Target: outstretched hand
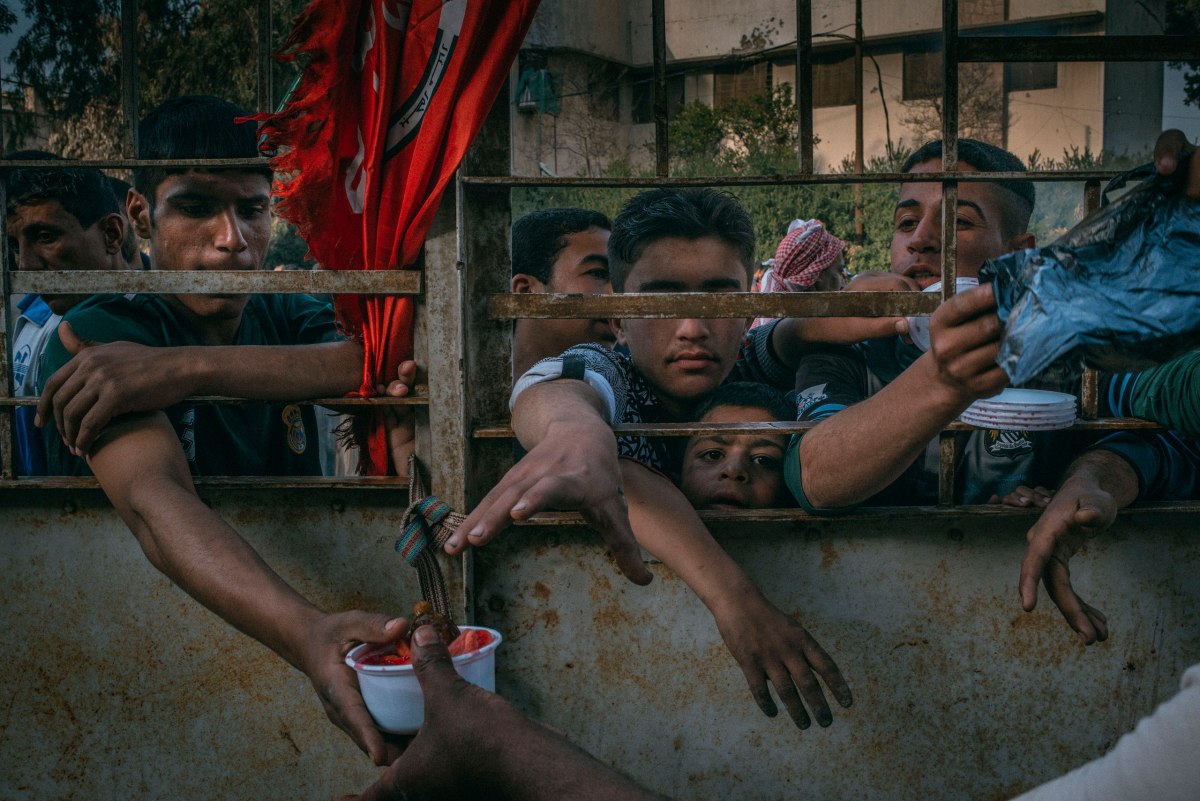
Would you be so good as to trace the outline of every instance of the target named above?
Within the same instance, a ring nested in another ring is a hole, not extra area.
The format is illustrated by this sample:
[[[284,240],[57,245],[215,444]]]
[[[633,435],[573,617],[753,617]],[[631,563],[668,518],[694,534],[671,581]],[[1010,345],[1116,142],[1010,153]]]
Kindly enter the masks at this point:
[[[384,734],[376,727],[363,701],[354,671],[344,661],[347,653],[360,643],[383,644],[398,641],[408,629],[408,622],[402,618],[389,619],[386,615],[361,611],[323,614],[309,625],[300,647],[298,667],[309,677],[330,721],[340,728],[379,766],[391,763],[403,750],[404,741]]]
[[[35,424],[42,427],[52,415],[65,445],[76,456],[86,455],[103,429],[116,417],[133,412],[161,410],[180,402],[191,393],[185,377],[185,367],[179,363],[177,349],[150,347],[126,341],[98,344],[82,341],[68,322],[62,321],[57,330],[62,345],[73,357],[48,379],[38,403]]]
[[[849,708],[853,701],[850,689],[832,658],[803,627],[763,597],[745,597],[742,607],[729,613],[716,615],[716,623],[724,641],[742,670],[752,695],[762,711],[771,718],[779,713],[768,687],[769,682],[798,728],[807,729],[811,724],[808,708],[820,726],[828,727],[834,718],[817,679],[818,675],[842,707]]]
[[[566,431],[551,431],[527,455],[514,465],[471,513],[446,543],[445,551],[453,556],[461,553],[469,545],[482,546],[513,522],[525,520],[539,512],[550,510],[578,510],[589,527],[598,532],[620,571],[633,582],[642,585],[651,583],[652,575],[643,561],[629,522],[613,433],[605,423],[594,425],[581,423]]]
[[[930,319],[930,348],[941,384],[965,405],[976,399],[996,394],[1009,384],[1007,375],[996,361],[1004,328],[997,315],[995,298],[991,286],[980,286],[958,293],[939,306]]]
[[[1036,607],[1039,580],[1045,585],[1048,595],[1085,644],[1106,640],[1109,635],[1106,616],[1078,596],[1071,584],[1069,562],[1085,539],[1114,523],[1118,505],[1111,494],[1089,483],[1068,479],[1048,503],[1040,518],[1027,534],[1028,546],[1021,568],[1019,588],[1023,607],[1027,613]]]

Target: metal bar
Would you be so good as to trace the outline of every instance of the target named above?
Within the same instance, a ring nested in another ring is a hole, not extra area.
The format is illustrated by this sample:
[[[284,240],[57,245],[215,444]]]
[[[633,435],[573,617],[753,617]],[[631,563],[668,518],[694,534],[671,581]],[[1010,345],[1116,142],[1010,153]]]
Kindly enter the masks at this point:
[[[933,314],[941,300],[932,294],[909,292],[850,292],[764,293],[742,292],[738,293],[635,293],[590,296],[547,294],[495,294],[488,299],[487,312],[493,320],[523,319],[641,318],[645,319],[750,317],[759,316],[775,317],[904,316]]]
[[[60,294],[127,293],[145,292],[179,294],[271,293],[280,294],[416,294],[421,292],[423,272],[414,270],[324,270],[302,271],[107,271],[83,271],[15,272],[12,277],[13,289],[20,292]]]
[[[10,160],[0,158],[0,168],[55,169],[72,169],[83,168],[112,169],[146,167],[184,168],[189,167],[248,167],[257,168],[270,167],[270,159],[262,157],[216,158],[142,159],[128,157],[105,159]]]
[[[672,437],[679,437],[713,433],[746,434],[765,432],[787,434],[800,433],[815,427],[819,421],[792,421],[767,423],[641,423],[619,424],[612,427],[615,433]],[[1096,431],[1137,430],[1161,430],[1163,426],[1150,421],[1133,418],[1103,418],[1092,420],[1078,420],[1070,428],[1076,430]],[[510,439],[514,437],[513,429],[507,424],[493,424],[476,427],[470,435],[476,439]],[[949,432],[964,432],[984,429],[954,421],[943,430]]]
[[[809,175],[814,172],[813,140],[814,136],[813,105],[813,74],[812,15],[811,0],[796,0],[796,26],[797,30],[796,51],[796,80],[799,140],[799,169],[802,174]]]
[[[1187,36],[1120,35],[1087,35],[1083,36],[1040,36],[1018,37],[990,36],[965,36],[960,39],[958,62],[1044,62],[1089,61],[1123,62],[1138,61],[1181,61],[1200,60],[1200,38]]]
[[[1024,509],[996,504],[982,505],[961,505],[952,507],[932,506],[860,507],[836,514],[837,521],[870,519],[935,517],[944,519],[961,516],[980,517],[1027,517],[1032,521],[1041,510]],[[830,516],[810,514],[800,509],[771,509],[697,510],[702,521],[709,522],[782,522],[812,520],[831,521]],[[515,526],[574,526],[585,525],[581,515],[573,512],[554,512],[535,515],[526,521],[516,522]],[[1123,516],[1148,512],[1200,512],[1200,502],[1190,501],[1142,504],[1121,510],[1117,514]]]
[[[957,174],[958,153],[958,10],[958,0],[943,0],[942,19],[943,53],[942,134],[942,170],[952,175],[942,184],[942,205],[941,300],[946,301],[956,293],[957,254],[956,226],[958,193]],[[950,507],[954,506],[958,455],[958,437],[952,432],[944,431],[939,436],[939,506]]]
[[[287,401],[299,405],[351,407],[427,406],[430,402],[429,396],[415,395],[403,397],[377,396],[369,397],[337,397]],[[180,403],[235,405],[254,403],[279,402],[254,399],[220,396],[195,396],[183,399]],[[0,407],[13,407],[37,405],[41,396],[0,398]]]
[[[273,100],[271,47],[272,25],[272,19],[271,0],[258,0],[257,31],[258,46],[257,59],[257,109],[259,113],[267,113],[274,110]]]
[[[243,476],[207,476],[192,478],[198,489],[212,488],[268,490],[272,489],[283,490],[300,488],[305,490],[374,489],[403,492],[407,490],[407,481],[401,481],[395,476],[378,477],[373,476],[327,477],[321,476],[297,477]],[[23,477],[12,481],[0,482],[0,493],[5,489],[26,490],[69,490],[73,491],[93,489],[102,490],[95,477],[40,476],[36,477]]]
[[[855,126],[855,174],[861,176],[864,172],[864,112],[862,0],[855,0],[854,61]],[[855,183],[853,191],[854,206],[853,210],[855,237],[855,244],[863,245],[865,237],[865,229],[863,217],[863,184]]]
[[[122,155],[126,158],[133,159],[137,157],[139,148],[138,137],[138,124],[140,119],[138,89],[137,28],[138,5],[136,0],[121,0],[121,97],[123,124]]]
[[[855,184],[892,184],[904,182],[941,182],[951,175],[944,172],[914,173],[890,173],[867,173],[860,176],[843,173],[818,173],[812,174],[739,176],[596,178],[583,177],[567,178],[538,178],[523,176],[482,177],[478,176],[463,177],[464,186],[471,191],[478,187],[503,186],[513,188],[538,187],[562,187],[626,189],[661,186],[697,186],[710,187],[836,185]],[[1009,180],[1028,180],[1040,182],[1077,182],[1094,178],[1105,182],[1121,173],[1109,170],[1073,172],[1057,171],[963,173],[954,176],[960,182],[988,183]]]
[[[654,84],[653,88],[655,127],[655,156],[656,176],[665,178],[669,173],[668,120],[666,65],[665,0],[652,0],[652,35]]]
[[[1094,421],[1099,415],[1099,389],[1098,372],[1094,369],[1088,368],[1083,371],[1081,386],[1081,408],[1080,413],[1083,418]],[[1101,197],[1101,186],[1098,180],[1090,180],[1085,183],[1084,192],[1084,203],[1085,217],[1090,215],[1100,207]]]
[[[11,280],[10,247],[0,247],[0,399],[7,401],[13,393],[11,375],[12,353],[9,335],[13,326],[9,319],[13,306],[9,303],[12,291]],[[0,411],[0,480],[10,480],[15,476],[14,463],[16,444],[14,419],[15,411]],[[7,181],[0,175],[0,230],[7,231]]]

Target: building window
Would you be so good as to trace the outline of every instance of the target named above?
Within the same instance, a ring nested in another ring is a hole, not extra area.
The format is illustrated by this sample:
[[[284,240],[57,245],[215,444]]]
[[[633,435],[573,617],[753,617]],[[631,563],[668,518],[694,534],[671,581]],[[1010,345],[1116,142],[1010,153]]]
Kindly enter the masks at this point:
[[[769,62],[760,62],[749,65],[720,68],[714,72],[714,108],[719,109],[739,100],[743,100],[759,95],[769,93],[771,89],[771,66]]]
[[[819,108],[853,105],[856,99],[854,81],[855,72],[853,55],[834,59],[824,58],[813,62],[813,108]]]
[[[1007,64],[1005,69],[1006,89],[1010,92],[1028,91],[1053,88],[1057,88],[1057,62],[1017,62]]]
[[[633,80],[631,85],[632,103],[632,123],[637,124],[654,123],[653,77],[648,75]],[[674,119],[684,104],[684,75],[668,75],[667,80],[667,106],[668,120]]]
[[[904,101],[930,99],[938,97],[942,94],[943,60],[941,51],[913,50],[904,52],[903,97]]]

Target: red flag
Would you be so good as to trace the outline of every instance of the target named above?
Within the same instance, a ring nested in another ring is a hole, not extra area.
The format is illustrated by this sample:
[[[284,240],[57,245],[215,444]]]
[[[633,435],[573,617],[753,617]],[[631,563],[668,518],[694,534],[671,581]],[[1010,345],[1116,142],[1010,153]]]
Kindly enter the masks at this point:
[[[264,149],[276,153],[272,166],[287,178],[276,184],[280,215],[297,225],[315,260],[325,269],[401,269],[414,267],[443,192],[495,100],[535,12],[538,0],[315,0],[301,14],[280,58],[307,58],[303,76],[283,110],[263,117]],[[365,359],[360,396],[375,395],[375,387],[394,378],[399,364],[412,356],[412,300],[407,296],[371,297],[348,295],[334,298],[338,318],[347,332],[364,343]],[[387,446],[379,416],[362,451],[363,472],[377,476],[387,472]]]

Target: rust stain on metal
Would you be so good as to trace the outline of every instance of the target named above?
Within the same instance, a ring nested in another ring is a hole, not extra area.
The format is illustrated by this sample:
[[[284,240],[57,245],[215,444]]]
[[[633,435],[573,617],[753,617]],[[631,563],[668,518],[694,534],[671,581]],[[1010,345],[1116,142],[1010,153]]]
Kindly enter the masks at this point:
[[[895,316],[932,314],[940,300],[934,295],[909,292],[835,292],[769,293],[740,292],[736,293],[627,293],[614,295],[496,294],[488,297],[488,315],[493,320],[519,319],[626,318],[691,318],[786,317]]]
[[[819,546],[822,556],[820,568],[827,571],[837,564],[839,557],[836,547],[831,539],[821,539]]]
[[[540,581],[534,583],[532,591],[532,595],[542,601],[547,601],[551,596],[551,590],[547,585]]]

